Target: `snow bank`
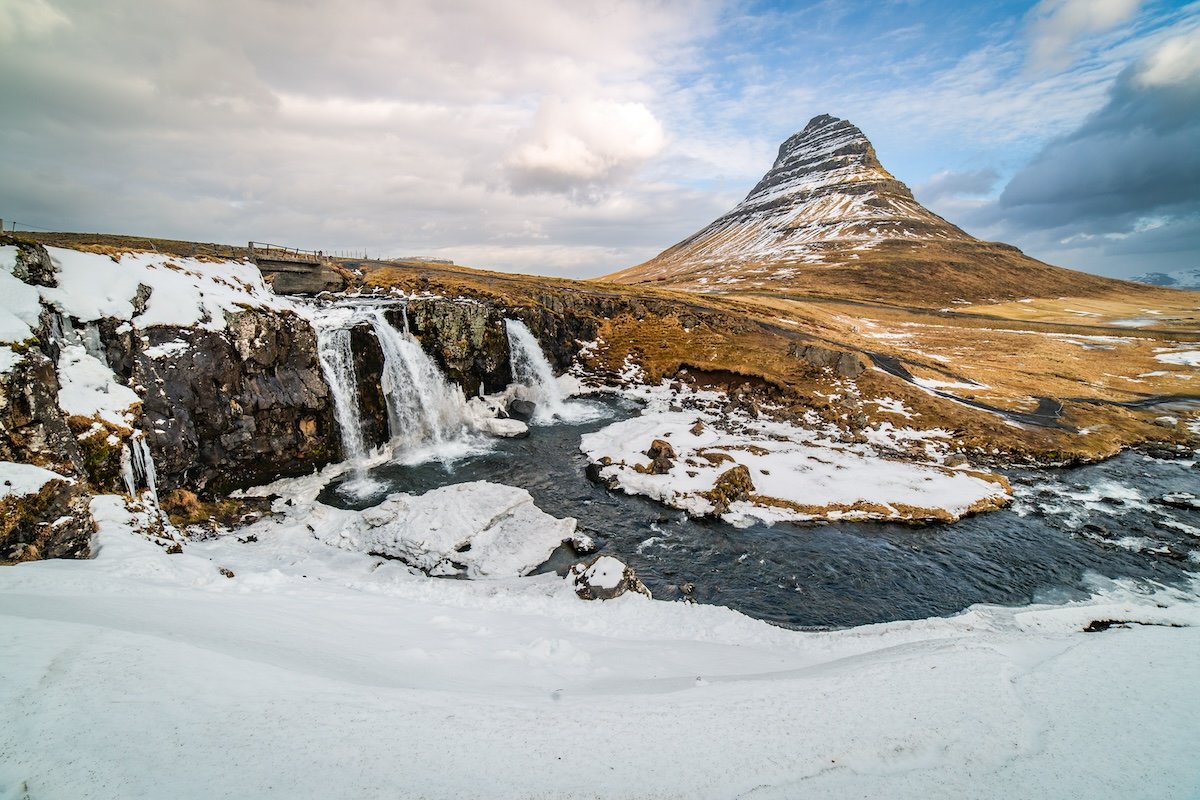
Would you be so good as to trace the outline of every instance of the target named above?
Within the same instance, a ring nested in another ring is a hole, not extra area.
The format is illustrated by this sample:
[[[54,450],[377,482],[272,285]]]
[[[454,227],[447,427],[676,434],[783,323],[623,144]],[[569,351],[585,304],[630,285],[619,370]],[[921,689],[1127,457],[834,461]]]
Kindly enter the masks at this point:
[[[255,265],[242,261],[203,261],[151,253],[126,253],[116,260],[106,255],[47,247],[58,274],[59,288],[41,288],[41,298],[61,309],[63,313],[84,322],[110,317],[130,321],[138,328],[157,326],[192,327],[219,330],[225,328],[225,313],[251,307],[283,310],[293,308],[290,302],[273,294]],[[145,300],[139,314],[135,305],[140,286]]]
[[[4,461],[0,461],[0,500],[12,496],[25,496],[40,491],[45,484],[53,480],[58,480],[73,483],[73,479],[67,478],[53,471],[29,464]]]
[[[36,327],[41,310],[38,288],[28,285],[13,275],[18,251],[15,246],[0,246],[0,342],[22,342],[32,337],[32,328]]]
[[[358,513],[338,529],[321,535],[324,542],[348,549],[391,556],[432,575],[463,575],[470,578],[520,576],[546,562],[555,548],[574,537],[576,519],[558,519],[538,509],[527,491],[514,487],[480,481],[437,488],[419,496],[392,494],[383,503]]]

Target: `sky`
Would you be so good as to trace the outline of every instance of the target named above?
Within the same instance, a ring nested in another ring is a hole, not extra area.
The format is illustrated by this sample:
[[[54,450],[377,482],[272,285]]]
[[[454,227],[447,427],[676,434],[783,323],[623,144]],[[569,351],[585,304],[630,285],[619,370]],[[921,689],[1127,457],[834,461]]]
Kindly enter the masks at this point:
[[[930,208],[980,238],[1006,241],[1049,263],[1116,276],[1200,267],[1200,3],[1147,0],[1042,0],[1038,2],[953,2],[949,0],[829,0],[791,3],[738,0],[119,0],[0,0],[0,216],[10,225],[236,243],[252,240],[380,257],[433,256],[481,267],[573,277],[594,277],[639,263],[701,228],[738,202],[770,166],[780,143],[819,113],[850,119],[871,138],[883,163]]]

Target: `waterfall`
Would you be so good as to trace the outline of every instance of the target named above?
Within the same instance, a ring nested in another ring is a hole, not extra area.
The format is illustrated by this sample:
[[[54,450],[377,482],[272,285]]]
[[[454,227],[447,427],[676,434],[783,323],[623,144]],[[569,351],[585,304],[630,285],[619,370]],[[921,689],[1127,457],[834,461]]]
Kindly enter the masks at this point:
[[[534,420],[539,423],[550,423],[556,418],[565,418],[567,409],[563,396],[548,362],[537,340],[522,321],[506,318],[505,323],[510,349],[510,359],[514,381],[527,389],[531,400],[537,404]]]
[[[156,470],[149,448],[141,431],[135,431],[122,447],[120,463],[122,480],[130,497],[137,497],[137,490],[141,487],[148,489],[156,505],[158,501],[156,478]]]
[[[439,445],[463,438],[469,428],[467,406],[461,389],[450,384],[411,333],[399,331],[388,322],[381,310],[371,309],[367,317],[373,328],[384,355],[384,368],[381,383],[388,407],[389,425],[393,439],[407,445]]]
[[[366,455],[366,448],[363,440],[357,383],[351,347],[351,336],[349,328],[329,328],[320,325],[317,330],[318,344],[318,355],[323,375],[330,389],[334,405],[335,416],[339,426],[345,459],[356,467],[356,472],[361,472]]]

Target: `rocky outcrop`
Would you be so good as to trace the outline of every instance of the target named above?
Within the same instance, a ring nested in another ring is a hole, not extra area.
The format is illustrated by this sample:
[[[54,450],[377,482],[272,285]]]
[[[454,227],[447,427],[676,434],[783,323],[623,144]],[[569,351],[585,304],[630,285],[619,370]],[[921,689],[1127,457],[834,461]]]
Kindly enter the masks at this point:
[[[865,357],[860,354],[848,351],[840,351],[814,345],[791,344],[789,348],[789,354],[819,368],[828,368],[834,370],[838,375],[848,378],[856,378],[866,370],[868,363]]]
[[[385,443],[389,437],[387,404],[381,385],[381,376],[383,372],[383,355],[379,342],[369,324],[363,322],[351,328],[351,352],[353,356],[363,440],[369,449]]]
[[[438,299],[411,299],[407,304],[409,330],[421,341],[424,348],[435,360],[449,380],[461,386],[468,395],[477,394],[482,386],[484,392],[499,391],[511,382],[509,363],[508,342],[504,326],[505,310],[497,306],[475,302]],[[403,325],[403,310],[393,309],[388,315],[390,322],[398,327]]]
[[[92,535],[94,530],[88,507],[91,495],[84,486],[69,480],[51,480],[33,494],[0,496],[0,562],[17,562],[51,558],[85,558],[90,556]]]
[[[0,460],[34,464],[49,468],[64,475],[78,475],[82,472],[83,458],[79,445],[58,402],[59,382],[54,362],[37,346],[26,348],[21,361],[6,373],[0,373]]]
[[[309,472],[341,456],[330,396],[319,366],[315,332],[307,321],[292,313],[249,309],[228,317],[226,330],[155,328],[144,331],[144,339],[136,341],[130,382],[143,394],[142,427],[155,459],[161,486],[165,489],[180,487],[221,492]]]
[[[720,516],[726,513],[732,503],[750,499],[755,489],[750,473],[746,466],[739,464],[722,473],[718,478],[712,490],[701,494],[713,504],[712,516]]]

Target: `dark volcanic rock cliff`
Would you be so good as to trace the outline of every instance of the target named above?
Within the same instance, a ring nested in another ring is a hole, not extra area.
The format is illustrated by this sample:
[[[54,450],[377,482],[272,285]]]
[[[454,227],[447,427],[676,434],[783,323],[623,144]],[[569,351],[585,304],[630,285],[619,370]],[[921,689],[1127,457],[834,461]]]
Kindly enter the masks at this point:
[[[142,424],[163,488],[184,487],[218,492],[310,472],[341,455],[330,396],[318,363],[316,336],[309,322],[294,314],[250,309],[228,317],[225,331],[155,328],[144,331],[145,347],[136,341],[132,372],[125,377],[143,393]],[[154,358],[146,350],[157,347],[168,353]]]

